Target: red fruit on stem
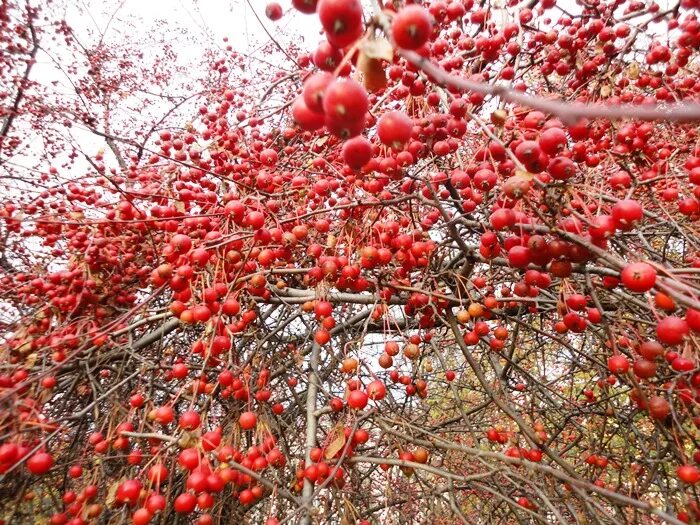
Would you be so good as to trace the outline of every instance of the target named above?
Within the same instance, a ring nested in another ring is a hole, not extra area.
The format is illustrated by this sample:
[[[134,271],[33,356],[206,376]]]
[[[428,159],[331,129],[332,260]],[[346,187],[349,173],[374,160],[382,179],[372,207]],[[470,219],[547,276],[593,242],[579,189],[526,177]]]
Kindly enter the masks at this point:
[[[244,430],[251,430],[256,426],[257,422],[257,417],[255,413],[248,411],[242,413],[239,417],[239,423],[240,427]]]
[[[671,412],[671,408],[669,402],[665,399],[659,396],[652,396],[648,401],[648,408],[650,416],[654,419],[658,420],[662,420],[666,418]]]
[[[366,390],[367,394],[369,398],[376,401],[384,398],[386,394],[386,388],[383,382],[379,380],[374,380],[367,385]]]
[[[617,228],[624,231],[630,230],[643,219],[643,211],[642,207],[637,201],[630,199],[624,199],[615,203],[612,208],[611,214]]]
[[[364,87],[355,81],[350,79],[344,80],[337,80],[329,84],[323,96],[323,108],[327,119],[333,122],[353,122],[363,119],[369,108],[369,104],[367,92]]]
[[[293,7],[302,13],[307,14],[312,14],[316,12],[318,0],[292,0]]]
[[[188,514],[194,511],[197,504],[197,500],[196,496],[188,492],[181,494],[177,496],[173,504],[173,508],[177,513]]]
[[[372,158],[372,147],[370,142],[364,137],[358,136],[348,140],[343,144],[342,153],[345,163],[350,167],[354,169],[359,169],[366,165]]]
[[[658,321],[656,329],[657,338],[663,343],[670,345],[677,345],[683,342],[683,341],[690,331],[687,322],[682,318],[674,316],[668,316]]]
[[[323,113],[317,113],[310,110],[304,101],[303,97],[297,97],[292,105],[292,116],[297,125],[304,130],[311,131],[321,128],[324,124],[324,120],[325,118]]]
[[[43,452],[37,452],[26,461],[26,466],[30,473],[37,475],[42,475],[48,472],[52,467],[54,463],[53,457],[49,453]]]
[[[626,265],[623,269],[620,275],[623,286],[630,291],[638,293],[642,293],[652,289],[656,281],[657,273],[655,269],[650,264],[643,262],[637,262]]]
[[[324,94],[329,85],[333,82],[334,78],[330,73],[324,72],[318,72],[309,77],[304,83],[303,90],[303,99],[308,109],[317,113],[324,113],[323,102]]]
[[[180,428],[187,430],[193,430],[197,428],[201,425],[201,421],[200,417],[198,413],[194,411],[186,411],[180,416],[179,420],[179,424]]]
[[[382,143],[395,149],[401,149],[403,146],[411,137],[413,122],[403,111],[391,111],[382,115],[377,124],[377,133]]]
[[[319,0],[317,10],[322,26],[330,43],[339,48],[345,48],[359,38],[363,31],[362,22],[363,11],[362,6],[359,0]]]
[[[565,132],[560,128],[552,127],[542,131],[538,139],[539,146],[546,154],[551,155],[557,154],[567,145],[567,138]]]
[[[428,40],[432,33],[432,21],[429,12],[419,5],[407,5],[398,12],[394,18],[391,28],[392,37],[397,45],[402,48],[410,50],[414,50],[423,46]]]
[[[700,311],[692,308],[688,308],[685,316],[685,320],[690,329],[696,332],[700,332]]]
[[[682,481],[687,484],[697,484],[700,480],[700,469],[693,465],[682,465],[677,467],[677,471],[678,478]]]
[[[266,5],[265,14],[267,18],[273,21],[279,20],[283,16],[283,11],[279,3],[275,2],[271,2]]]
[[[616,374],[625,374],[629,369],[629,362],[627,358],[623,355],[615,355],[608,358],[608,368],[611,373]]]
[[[140,508],[135,511],[132,515],[132,521],[133,525],[147,525],[152,519],[153,515],[148,509],[144,508]]]
[[[349,407],[355,409],[359,410],[363,409],[367,406],[368,400],[368,394],[361,390],[354,390],[350,392],[348,398],[347,403]]]

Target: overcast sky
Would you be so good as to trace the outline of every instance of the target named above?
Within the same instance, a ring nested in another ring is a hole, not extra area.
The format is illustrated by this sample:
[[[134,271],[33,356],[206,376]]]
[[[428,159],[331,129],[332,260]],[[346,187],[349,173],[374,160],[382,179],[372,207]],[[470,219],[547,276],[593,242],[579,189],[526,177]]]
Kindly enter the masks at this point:
[[[220,43],[224,37],[228,37],[231,44],[239,51],[248,51],[254,49],[268,38],[261,24],[280,41],[284,42],[295,36],[304,38],[311,48],[319,39],[319,23],[314,15],[304,15],[291,8],[289,0],[279,2],[285,13],[282,19],[274,23],[265,17],[264,13],[267,2],[259,0],[125,0],[118,2],[111,0],[89,0],[75,3],[73,11],[68,13],[68,18],[75,24],[84,23],[82,28],[75,27],[79,31],[98,27],[103,31],[114,12],[119,20],[124,21],[144,30],[153,30],[160,20],[173,27],[185,27],[194,35],[204,38],[212,38],[216,43]],[[182,51],[196,54],[198,50],[195,43]],[[82,8],[92,16],[83,16]],[[256,19],[253,9],[260,19]]]

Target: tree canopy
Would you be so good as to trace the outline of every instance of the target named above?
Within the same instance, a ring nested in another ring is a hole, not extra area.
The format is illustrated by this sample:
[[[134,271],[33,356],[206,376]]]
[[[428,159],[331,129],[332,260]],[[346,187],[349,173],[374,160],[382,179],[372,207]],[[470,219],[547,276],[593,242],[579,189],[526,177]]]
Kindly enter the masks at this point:
[[[0,366],[0,519],[5,524],[410,524],[654,524],[700,523],[700,372],[698,360],[700,325],[700,73],[700,4],[695,0],[665,3],[631,0],[425,0],[293,0],[287,4],[235,3],[222,17],[253,13],[264,42],[253,50],[196,38],[187,28],[161,23],[144,33],[119,16],[120,3],[99,32],[78,32],[62,0],[6,0],[0,9]],[[284,20],[302,20],[323,35],[312,46]],[[177,34],[197,50],[195,59],[168,39]]]

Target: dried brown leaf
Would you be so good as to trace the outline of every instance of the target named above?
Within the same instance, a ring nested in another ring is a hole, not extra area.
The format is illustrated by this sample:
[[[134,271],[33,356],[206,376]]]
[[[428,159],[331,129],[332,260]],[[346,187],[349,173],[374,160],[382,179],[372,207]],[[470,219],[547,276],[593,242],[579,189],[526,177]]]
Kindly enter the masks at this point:
[[[370,39],[364,41],[360,46],[361,54],[364,54],[367,58],[374,59],[382,59],[390,62],[393,58],[393,47],[386,39],[382,38]]]
[[[334,457],[338,452],[342,450],[345,445],[345,439],[346,441],[343,425],[339,424],[334,427],[332,431],[331,437],[328,446],[326,447],[324,455],[326,459],[330,459]]]

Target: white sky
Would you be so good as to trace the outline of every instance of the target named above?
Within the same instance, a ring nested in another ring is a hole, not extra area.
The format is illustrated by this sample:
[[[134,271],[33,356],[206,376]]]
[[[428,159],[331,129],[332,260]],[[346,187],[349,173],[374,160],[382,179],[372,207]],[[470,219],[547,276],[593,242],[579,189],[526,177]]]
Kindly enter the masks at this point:
[[[133,25],[136,30],[151,31],[163,20],[169,27],[184,27],[192,34],[202,39],[211,39],[212,43],[223,45],[223,38],[228,36],[230,45],[242,52],[255,50],[260,44],[267,41],[268,37],[260,22],[282,44],[302,37],[311,52],[320,38],[320,27],[316,15],[302,15],[292,8],[289,0],[279,1],[285,15],[277,22],[269,21],[264,13],[267,2],[259,0],[164,0],[123,0],[119,3],[112,0],[89,0],[75,3],[74,10],[67,13],[67,19],[73,24],[78,34],[82,31],[93,30],[98,26],[103,31],[113,13],[117,13],[115,18]],[[182,52],[196,58],[200,50],[196,44],[182,48]],[[92,17],[85,17],[78,11],[83,7]],[[254,9],[260,20],[255,18]],[[76,26],[82,21],[83,27]]]

